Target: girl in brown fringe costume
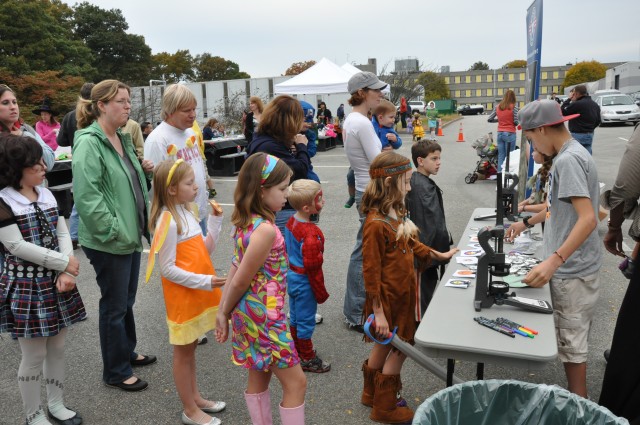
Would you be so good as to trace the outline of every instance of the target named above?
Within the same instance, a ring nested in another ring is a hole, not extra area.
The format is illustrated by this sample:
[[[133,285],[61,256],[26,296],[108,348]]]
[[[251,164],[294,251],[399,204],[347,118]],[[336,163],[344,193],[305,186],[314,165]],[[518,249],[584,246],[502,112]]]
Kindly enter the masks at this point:
[[[366,218],[363,230],[363,273],[365,284],[366,297],[364,318],[374,313],[375,321],[375,336],[385,340],[393,328],[397,327],[397,336],[413,345],[417,323],[415,314],[416,306],[416,294],[414,270],[414,255],[426,262],[432,259],[447,261],[458,251],[453,249],[445,253],[440,253],[419,242],[417,237],[418,229],[406,216],[404,197],[410,189],[411,164],[409,159],[394,152],[383,152],[374,159],[369,170],[371,180],[362,198],[362,208]],[[411,423],[413,412],[397,394],[401,387],[400,372],[406,356],[389,346],[375,343],[368,358],[363,364],[364,385],[361,403],[373,408],[369,419],[384,423]]]

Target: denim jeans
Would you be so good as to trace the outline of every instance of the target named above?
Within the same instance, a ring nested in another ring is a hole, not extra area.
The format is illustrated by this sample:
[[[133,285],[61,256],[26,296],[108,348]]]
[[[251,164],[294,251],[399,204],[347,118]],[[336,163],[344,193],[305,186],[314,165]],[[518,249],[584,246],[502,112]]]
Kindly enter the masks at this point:
[[[280,229],[283,237],[285,233],[285,227],[291,216],[292,216],[297,212],[293,209],[284,209],[276,213],[275,222],[276,226]]]
[[[133,375],[131,360],[137,358],[135,351],[137,341],[133,308],[137,291],[141,256],[140,252],[123,255],[117,255],[84,247],[82,248],[95,271],[97,283],[100,288],[101,296],[99,303],[99,330],[101,350],[103,362],[103,380],[108,384],[119,384]]]
[[[593,133],[571,133],[572,137],[576,140],[591,154],[592,154],[592,151]]]
[[[74,204],[69,218],[69,228],[70,236],[72,240],[78,241],[78,236],[79,216],[74,202]]]
[[[515,149],[516,145],[516,133],[506,132],[498,132],[497,135],[498,157],[498,172],[502,172],[502,165],[506,157],[509,153]],[[509,152],[507,152],[507,143],[510,143]]]
[[[356,238],[356,242],[350,260],[348,268],[345,297],[343,311],[347,322],[351,325],[355,325],[362,324],[362,320],[363,308],[365,300],[365,293],[362,269],[363,258],[362,257],[362,246],[363,228],[365,216],[361,212],[361,203],[363,192],[356,190],[355,200],[359,216],[360,226]]]

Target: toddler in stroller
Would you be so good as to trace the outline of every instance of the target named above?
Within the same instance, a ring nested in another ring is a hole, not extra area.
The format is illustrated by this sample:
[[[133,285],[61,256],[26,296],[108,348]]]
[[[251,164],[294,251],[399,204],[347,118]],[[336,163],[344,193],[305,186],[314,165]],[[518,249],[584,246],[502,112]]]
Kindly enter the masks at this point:
[[[492,176],[497,174],[497,168],[498,152],[497,147],[494,143],[493,139],[493,135],[490,131],[487,135],[482,136],[474,141],[471,146],[475,149],[478,156],[480,157],[476,164],[474,171],[468,174],[465,178],[465,183],[470,184],[474,183],[477,180],[485,180]]]

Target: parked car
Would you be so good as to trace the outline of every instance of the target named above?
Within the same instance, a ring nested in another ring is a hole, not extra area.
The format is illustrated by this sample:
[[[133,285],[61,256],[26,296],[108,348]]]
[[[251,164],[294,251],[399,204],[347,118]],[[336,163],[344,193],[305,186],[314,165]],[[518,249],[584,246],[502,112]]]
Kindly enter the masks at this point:
[[[484,113],[484,109],[483,105],[478,104],[475,104],[471,105],[464,105],[457,108],[457,112],[462,115],[478,115]]]
[[[621,94],[607,94],[601,95],[595,98],[595,102],[600,106],[602,124],[621,122],[631,122],[636,123],[640,122],[640,108],[629,95]]]
[[[412,100],[407,102],[408,109],[409,107],[412,114],[413,113],[418,112],[421,114],[425,114],[426,107],[426,103],[423,101],[414,101]]]

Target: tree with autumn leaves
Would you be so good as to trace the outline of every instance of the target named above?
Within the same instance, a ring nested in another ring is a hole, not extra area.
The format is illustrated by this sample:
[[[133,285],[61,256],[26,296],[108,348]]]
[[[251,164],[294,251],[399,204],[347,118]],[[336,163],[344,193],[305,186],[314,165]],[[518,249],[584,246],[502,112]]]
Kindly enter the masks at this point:
[[[284,76],[293,76],[298,75],[306,70],[316,64],[316,61],[312,60],[308,60],[310,61],[298,62],[294,63],[285,71]]]

